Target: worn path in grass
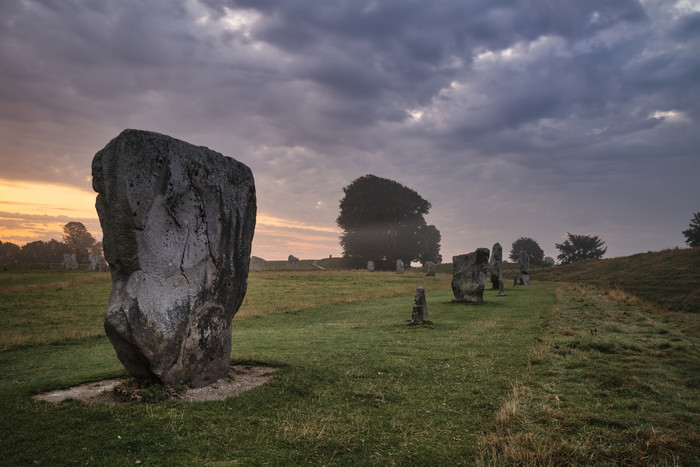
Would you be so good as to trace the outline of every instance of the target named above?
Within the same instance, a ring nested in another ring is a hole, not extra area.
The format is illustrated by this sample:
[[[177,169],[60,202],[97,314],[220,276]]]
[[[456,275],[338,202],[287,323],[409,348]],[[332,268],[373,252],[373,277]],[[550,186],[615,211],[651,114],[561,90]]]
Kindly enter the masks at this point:
[[[559,302],[545,318],[541,342],[528,353],[528,372],[517,379],[481,442],[481,459],[485,464],[510,465],[700,465],[700,318],[697,314],[662,312],[619,290],[601,291],[595,288],[564,284],[555,291]]]
[[[454,304],[451,291],[445,287],[427,292],[431,325],[410,326],[413,292],[344,304],[339,292],[339,303],[307,308],[300,306],[282,313],[256,313],[234,319],[233,361],[279,367],[273,380],[240,396],[223,401],[202,403],[168,402],[85,406],[70,401],[56,406],[30,399],[34,393],[124,375],[107,339],[78,340],[69,345],[45,345],[0,352],[0,410],[10,422],[0,427],[0,463],[135,463],[187,463],[226,462],[289,464],[458,464],[478,457],[480,434],[487,429],[516,378],[525,373],[528,351],[537,343],[542,318],[555,302],[551,286],[535,286],[508,291],[508,297],[497,297],[495,291],[487,291],[484,305]],[[289,300],[301,299],[288,293]]]

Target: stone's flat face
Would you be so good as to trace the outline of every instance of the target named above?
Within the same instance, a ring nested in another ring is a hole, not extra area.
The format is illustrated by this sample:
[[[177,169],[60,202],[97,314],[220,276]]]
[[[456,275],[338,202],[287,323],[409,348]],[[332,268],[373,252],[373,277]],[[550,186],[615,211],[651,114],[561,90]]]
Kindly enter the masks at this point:
[[[230,365],[231,343],[231,321],[245,296],[256,213],[256,196],[252,172],[244,164],[203,147],[196,146],[158,133],[135,130],[126,130],[95,155],[92,165],[93,187],[98,194],[96,206],[103,232],[103,245],[105,257],[109,264],[113,283],[109,307],[105,317],[105,330],[120,360],[131,375],[139,379],[175,385],[204,386],[224,376]]]
[[[426,268],[426,276],[435,276],[436,270],[436,265],[435,263],[431,261],[427,261],[425,264]]]
[[[396,260],[396,273],[399,274],[403,274],[404,272],[404,263],[401,259],[397,259],[399,260]]]
[[[489,270],[490,280],[492,285],[492,289],[496,290],[499,289],[499,283],[502,282],[502,248],[499,243],[495,243],[492,248],[491,252],[491,256],[489,262]]]
[[[294,270],[299,269],[299,259],[293,255],[289,255],[288,258],[287,269],[291,269]]]
[[[374,261],[369,260],[367,264],[367,270],[370,272],[374,272],[375,270],[375,265]]]
[[[452,289],[456,301],[469,302],[483,302],[483,295],[489,258],[489,250],[486,248],[480,248],[473,252],[453,257],[453,270]]]
[[[520,253],[518,262],[520,270],[520,285],[529,285],[530,281],[530,259],[529,255],[526,251],[522,250]]]

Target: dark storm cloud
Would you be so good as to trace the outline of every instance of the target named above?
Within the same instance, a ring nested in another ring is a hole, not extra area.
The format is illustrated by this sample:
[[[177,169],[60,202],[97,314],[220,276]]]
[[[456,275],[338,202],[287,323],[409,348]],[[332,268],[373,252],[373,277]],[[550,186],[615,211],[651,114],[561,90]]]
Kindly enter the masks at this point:
[[[700,14],[688,1],[636,0],[545,1],[267,0],[110,1],[66,2],[4,2],[0,7],[0,98],[2,177],[61,182],[87,187],[91,155],[126,126],[160,131],[240,158],[253,167],[261,190],[261,206],[269,215],[333,224],[342,187],[361,174],[375,173],[412,186],[433,203],[433,214],[450,251],[465,238],[480,238],[479,231],[538,237],[514,218],[541,218],[531,224],[550,245],[568,230],[606,228],[616,221],[634,231],[647,221],[630,197],[685,222],[700,194],[688,175],[699,170],[700,120]],[[480,199],[492,207],[479,228],[461,226],[465,208],[459,198]],[[664,184],[682,192],[680,203],[661,191]],[[599,220],[600,210],[585,208],[585,203],[608,206]],[[495,185],[509,201],[505,202],[492,192]],[[657,238],[666,227],[656,224]]]

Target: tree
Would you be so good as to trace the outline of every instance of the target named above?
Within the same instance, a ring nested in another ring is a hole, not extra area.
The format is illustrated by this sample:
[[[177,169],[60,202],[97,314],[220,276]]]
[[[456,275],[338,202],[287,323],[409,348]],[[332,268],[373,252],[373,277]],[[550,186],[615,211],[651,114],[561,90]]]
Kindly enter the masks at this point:
[[[42,264],[43,265],[50,263],[61,263],[63,260],[63,254],[72,252],[68,246],[53,239],[47,242],[41,240],[27,243],[21,249],[19,257],[19,263],[25,266],[29,266]]]
[[[536,241],[528,237],[521,237],[513,243],[510,251],[509,258],[512,262],[517,262],[520,256],[520,251],[524,250],[528,252],[530,259],[531,265],[542,265],[544,257],[544,252]]]
[[[563,264],[569,264],[576,261],[586,259],[600,259],[606,252],[608,247],[602,248],[604,241],[597,236],[591,235],[579,235],[567,233],[568,238],[561,244],[555,242],[555,246],[561,253],[556,257]]]
[[[21,250],[19,246],[13,243],[9,242],[4,242],[0,241],[0,266],[7,266],[16,264],[19,259],[20,254]]]
[[[693,216],[689,225],[689,229],[682,231],[682,233],[686,238],[685,242],[691,247],[696,247],[700,246],[700,212],[695,212]]]
[[[413,261],[440,261],[440,235],[435,226],[427,225],[424,216],[429,211],[431,204],[412,189],[391,180],[371,175],[366,175],[356,179],[343,189],[345,196],[340,202],[340,213],[336,222],[344,232],[340,238],[345,257],[351,259],[354,266],[362,266],[369,260],[375,261],[378,266],[391,267],[397,259],[402,259],[406,265]]]
[[[76,255],[76,258],[79,263],[87,263],[91,248],[95,245],[96,241],[83,224],[79,222],[68,222],[63,228],[63,240],[70,250],[70,252]]]

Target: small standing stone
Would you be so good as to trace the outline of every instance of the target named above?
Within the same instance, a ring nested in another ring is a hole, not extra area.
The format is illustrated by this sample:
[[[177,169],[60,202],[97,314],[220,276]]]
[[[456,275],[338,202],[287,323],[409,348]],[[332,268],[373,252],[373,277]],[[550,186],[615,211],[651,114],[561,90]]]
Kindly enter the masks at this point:
[[[518,286],[518,277],[516,277],[518,276],[514,277],[513,288],[514,286],[514,288]]]
[[[504,296],[506,295],[504,289],[504,284],[503,280],[500,280],[499,283],[499,289],[498,296]]]
[[[375,270],[375,265],[374,261],[371,261],[371,260],[367,262],[367,270],[370,272],[374,272]]]
[[[294,270],[298,270],[299,268],[299,259],[293,255],[289,255],[288,258],[287,269]]]
[[[396,262],[396,274],[403,274],[404,272],[404,263],[401,259],[397,259]]]
[[[431,261],[427,261],[425,264],[427,271],[426,276],[435,276],[436,270],[436,265],[435,263]]]
[[[474,252],[453,257],[453,270],[452,289],[456,301],[465,302],[483,302],[483,293],[485,286],[486,275],[488,266],[489,254],[488,248],[479,248]]]
[[[424,288],[421,286],[417,287],[414,299],[414,303],[411,322],[413,324],[420,324],[428,321],[428,314],[426,297]]]

